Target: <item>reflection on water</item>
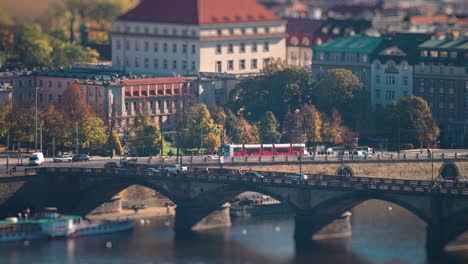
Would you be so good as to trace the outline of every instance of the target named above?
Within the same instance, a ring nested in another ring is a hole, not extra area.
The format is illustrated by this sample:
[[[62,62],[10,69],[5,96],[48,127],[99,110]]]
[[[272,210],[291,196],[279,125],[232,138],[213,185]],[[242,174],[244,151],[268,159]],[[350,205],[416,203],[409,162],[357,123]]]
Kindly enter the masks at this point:
[[[68,263],[72,264],[91,263],[275,263],[464,263],[468,256],[468,252],[448,255],[440,260],[427,260],[425,249],[425,227],[423,222],[409,212],[394,205],[378,201],[369,201],[353,209],[353,234],[352,238],[320,241],[305,252],[295,252],[293,239],[294,221],[293,216],[272,216],[233,219],[233,225],[229,228],[204,231],[184,240],[175,241],[171,221],[153,219],[143,225],[139,221],[134,231],[69,239],[60,239],[44,241],[31,241],[27,246],[22,242],[0,244],[0,263]]]

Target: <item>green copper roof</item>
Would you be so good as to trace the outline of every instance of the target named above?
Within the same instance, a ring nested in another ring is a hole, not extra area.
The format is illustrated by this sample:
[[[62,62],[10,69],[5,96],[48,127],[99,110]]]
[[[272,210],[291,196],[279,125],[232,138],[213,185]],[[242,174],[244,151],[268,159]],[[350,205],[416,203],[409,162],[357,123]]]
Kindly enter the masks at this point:
[[[468,51],[468,40],[428,40],[421,44],[418,48],[421,49],[442,50],[453,51]]]
[[[373,52],[379,45],[383,39],[380,37],[371,37],[367,36],[355,35],[356,36],[343,37],[327,42],[314,48],[315,51],[334,52],[351,52],[369,54]]]

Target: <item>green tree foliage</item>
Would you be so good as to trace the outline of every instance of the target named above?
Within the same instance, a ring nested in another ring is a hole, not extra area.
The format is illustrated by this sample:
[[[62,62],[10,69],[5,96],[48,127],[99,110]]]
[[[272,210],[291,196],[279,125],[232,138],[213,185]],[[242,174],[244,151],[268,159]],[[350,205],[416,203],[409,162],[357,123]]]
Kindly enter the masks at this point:
[[[107,140],[106,127],[103,122],[101,118],[92,114],[86,114],[80,127],[80,135],[81,133],[80,140],[81,146],[86,149],[99,149],[103,147]]]
[[[40,118],[40,122],[42,123],[43,131],[43,143],[44,151],[49,150],[52,152],[54,142],[55,140],[55,151],[65,151],[65,144],[71,145],[70,138],[72,138],[71,134],[73,131],[69,129],[64,125],[65,121],[62,112],[57,110],[54,105],[50,105],[50,106],[43,110],[39,112]],[[51,153],[54,155],[55,153]]]
[[[212,151],[216,150],[217,148],[221,146],[221,141],[220,136],[214,133],[215,132],[210,132],[205,136],[204,141],[204,147]]]
[[[414,96],[402,97],[397,104],[392,115],[393,119],[393,124],[399,124],[396,122],[399,122],[402,138],[402,142],[409,143],[419,143],[423,146],[426,145],[426,146],[435,141],[440,134],[440,130],[432,116],[431,110],[426,102],[423,98]]]
[[[8,118],[9,122],[11,125],[10,135],[12,143],[20,143],[24,146],[25,145],[28,147],[33,146],[35,135],[35,112],[34,108],[27,107],[19,104],[15,104],[12,109]]]
[[[211,132],[215,132],[216,126],[212,117],[208,109],[205,104],[198,104],[189,108],[189,109],[181,119],[178,119],[183,122],[179,129],[182,134],[183,146],[186,148],[200,148],[202,143],[207,135]]]
[[[10,108],[8,104],[0,104],[0,138],[4,137],[6,135],[8,128],[9,124],[8,121],[8,117],[10,114]]]
[[[278,130],[279,126],[279,124],[276,118],[272,112],[268,110],[260,121],[259,125],[260,131],[260,142],[264,144],[267,143],[279,143],[281,138],[281,134]]]
[[[264,75],[247,78],[239,82],[230,94],[229,107],[235,113],[239,113],[249,120],[255,122],[260,121],[266,111],[270,111],[277,117],[283,118],[288,111],[292,111],[299,108],[302,104],[311,102],[311,92],[313,81],[310,76],[303,68],[295,66],[278,65],[271,63],[268,67]]]
[[[135,132],[130,139],[132,148],[134,149],[139,156],[144,156],[155,155],[161,152],[161,144],[164,144],[163,139],[159,125],[151,120],[151,118],[145,118],[142,124],[136,128]]]
[[[16,58],[19,64],[25,67],[46,66],[51,66],[51,56],[53,49],[49,42],[49,37],[42,31],[41,27],[37,24],[23,24],[18,27],[18,31],[15,43],[16,47],[15,51],[17,56]]]
[[[346,123],[352,127],[357,128],[357,122],[360,116],[359,109],[363,102],[363,98],[365,94],[363,90],[363,85],[360,81],[350,70],[342,69],[331,69],[323,79],[319,82],[317,86],[313,91],[314,101],[318,109],[323,112],[330,114],[333,108],[337,109],[339,113],[341,113],[346,121]]]

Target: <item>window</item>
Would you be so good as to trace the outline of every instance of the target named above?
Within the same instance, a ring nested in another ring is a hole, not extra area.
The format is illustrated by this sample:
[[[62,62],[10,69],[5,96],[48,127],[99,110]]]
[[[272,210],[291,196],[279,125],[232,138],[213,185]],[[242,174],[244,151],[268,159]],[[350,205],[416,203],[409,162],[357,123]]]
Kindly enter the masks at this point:
[[[220,36],[222,35],[222,30],[220,29],[217,30],[217,35]]]
[[[454,109],[450,109],[449,112],[449,119],[452,120],[454,119]]]
[[[129,50],[130,48],[130,44],[128,40],[125,40],[125,50]]]
[[[175,42],[172,46],[172,51],[173,53],[177,53],[177,45]]]
[[[43,85],[43,80],[39,80],[39,87],[42,87]]]
[[[245,60],[243,59],[242,58],[239,62],[239,69],[241,70],[245,70]]]
[[[443,79],[442,81],[441,79],[439,82],[439,87],[440,93],[443,93],[444,83]]]
[[[159,48],[159,43],[155,42],[154,45],[154,52],[158,52]]]
[[[405,87],[406,86],[408,85],[408,77],[407,76],[403,76],[402,83]]]
[[[430,57],[435,58],[439,57],[438,56],[438,51],[430,51]]]
[[[135,40],[134,43],[135,47],[135,51],[139,51],[139,44],[138,40]]]
[[[403,96],[406,97],[408,96],[408,91],[406,90],[403,91]]]
[[[222,48],[221,44],[217,44],[216,47],[216,54],[221,54],[222,52]]]
[[[375,78],[375,82],[376,84],[380,84],[380,75],[376,75]]]
[[[168,69],[168,63],[167,59],[164,59],[163,62],[163,69]]]
[[[251,68],[253,69],[257,69],[257,59],[252,59],[251,62]]]
[[[265,27],[264,29],[265,33],[269,33],[270,31],[269,27]]]
[[[139,62],[139,58],[137,57],[135,57],[135,67],[139,68],[138,67],[140,66]]]
[[[174,28],[172,31],[172,35],[177,35],[178,33],[177,29]]]
[[[245,51],[245,43],[240,43],[240,48],[239,52],[242,53],[246,52]]]
[[[48,81],[48,87],[51,88],[52,86],[52,81]]]
[[[53,100],[53,95],[51,94],[49,94],[48,97],[49,102],[52,102]]]
[[[196,46],[194,45],[192,45],[192,54],[196,54]]]
[[[377,89],[375,90],[376,94],[375,92],[375,98],[379,99],[380,97],[380,89]]]
[[[116,49],[119,50],[121,49],[121,45],[120,40],[116,40]]]
[[[58,95],[57,97],[58,99],[58,103],[61,103],[62,99],[62,95]]]
[[[389,85],[395,85],[395,76],[387,76],[386,79],[386,84]]]
[[[257,43],[252,43],[252,52],[257,52]]]
[[[253,34],[257,34],[257,28],[255,27],[252,28]]]
[[[263,65],[265,66],[269,64],[270,60],[270,58],[266,58],[264,59],[263,60]]]
[[[220,61],[216,61],[216,72],[222,72],[222,62]]]
[[[144,43],[144,51],[147,52],[148,52],[149,48],[149,44],[146,40]]]
[[[62,82],[58,81],[57,86],[58,88],[62,88]]]
[[[234,61],[233,60],[229,60],[228,63],[228,70],[234,70]]]
[[[192,71],[195,71],[196,67],[196,65],[195,61],[192,61],[192,66],[191,67]]]
[[[269,52],[269,42],[265,42],[264,45],[263,51],[267,52],[268,50]]]
[[[228,53],[233,53],[233,44],[228,44]]]
[[[234,29],[232,28],[229,29],[229,34],[232,35],[234,35]]]
[[[155,27],[153,31],[155,35],[159,34],[159,28]]]
[[[145,69],[149,68],[149,60],[150,59],[146,58],[144,60],[144,68],[147,68]]]
[[[182,62],[182,69],[185,70],[187,69],[187,62],[188,61],[184,60]]]
[[[185,54],[187,53],[187,44],[183,44],[182,47],[182,53]]]
[[[177,61],[175,60],[173,60],[172,67],[172,69],[176,70],[177,68]]]
[[[167,43],[163,43],[163,52],[167,52]]]

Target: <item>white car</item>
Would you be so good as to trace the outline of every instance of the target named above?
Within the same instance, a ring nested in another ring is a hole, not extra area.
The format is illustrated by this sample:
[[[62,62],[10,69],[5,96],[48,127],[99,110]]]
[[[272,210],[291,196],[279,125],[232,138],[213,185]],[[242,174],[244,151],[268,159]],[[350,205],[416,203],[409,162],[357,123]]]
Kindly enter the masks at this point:
[[[165,172],[187,172],[187,168],[186,166],[182,166],[178,164],[176,165],[174,165],[166,167],[164,169]]]
[[[72,162],[73,158],[72,156],[68,155],[63,155],[55,157],[53,159],[54,162]]]
[[[288,179],[289,178],[297,180],[307,180],[308,178],[308,176],[302,173],[294,173],[296,174],[292,174],[288,175]]]

